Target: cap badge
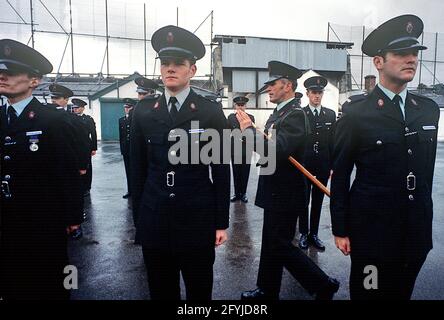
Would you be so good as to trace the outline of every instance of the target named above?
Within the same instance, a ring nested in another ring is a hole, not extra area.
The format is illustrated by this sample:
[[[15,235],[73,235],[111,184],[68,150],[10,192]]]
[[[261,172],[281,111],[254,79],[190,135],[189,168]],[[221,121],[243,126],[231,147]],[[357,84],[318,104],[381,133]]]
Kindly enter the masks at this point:
[[[383,99],[379,99],[378,102],[379,109],[380,107],[381,109],[384,105],[384,103]]]
[[[411,34],[413,31],[414,27],[412,23],[413,22],[408,22],[406,26],[406,29],[407,33]]]
[[[5,46],[4,49],[4,55],[8,57],[11,55],[12,51],[10,47],[9,46]]]
[[[320,79],[317,79],[317,84],[320,85]]]
[[[171,45],[174,41],[174,36],[172,32],[169,32],[167,36],[167,40],[166,38],[168,44]]]

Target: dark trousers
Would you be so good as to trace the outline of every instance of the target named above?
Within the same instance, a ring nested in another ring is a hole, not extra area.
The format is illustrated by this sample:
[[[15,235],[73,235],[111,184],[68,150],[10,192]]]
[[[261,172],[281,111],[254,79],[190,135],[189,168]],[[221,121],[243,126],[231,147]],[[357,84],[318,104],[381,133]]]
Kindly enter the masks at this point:
[[[82,175],[82,181],[84,189],[84,191],[90,190],[91,189],[92,181],[92,157],[90,157],[89,160],[88,168],[87,169],[86,174]]]
[[[363,257],[352,253],[351,258],[350,291],[350,298],[353,300],[410,300],[413,291],[416,279],[426,258],[426,256],[416,258],[407,262],[405,259],[397,259],[391,258],[387,261],[379,262],[372,259]],[[377,289],[369,289],[365,287],[366,279],[370,273],[368,270],[364,273],[365,266],[375,266],[377,269]]]
[[[298,248],[292,245],[292,241],[294,237],[297,218],[297,214],[292,207],[285,210],[264,210],[264,220],[262,238],[261,254],[257,286],[270,295],[278,297],[281,284],[283,270],[284,266],[298,282],[311,294],[318,292],[327,285],[329,277],[308,257]],[[303,209],[304,204],[303,202],[299,210]]]
[[[123,157],[125,169],[127,184],[127,190],[129,194],[130,192],[130,164],[129,153],[125,153],[124,155],[123,153]]]
[[[174,253],[166,249],[152,249],[147,247],[143,247],[143,254],[147,272],[150,295],[152,300],[180,300],[180,274],[181,272],[185,284],[187,300],[211,300],[212,296],[213,278],[213,267],[215,256],[214,248],[179,253],[177,251]]]
[[[299,232],[302,234],[309,234],[316,235],[318,234],[322,205],[324,197],[324,193],[316,186],[310,182],[308,183],[307,198],[307,205],[300,217],[299,226]],[[321,183],[326,186],[329,177],[328,173],[324,173],[320,175],[316,175],[314,171],[312,172]],[[309,214],[309,210],[310,196],[311,198],[311,203],[310,216]],[[310,225],[307,224],[310,219]]]
[[[232,162],[233,177],[234,183],[235,195],[240,196],[246,194],[250,170],[250,164],[233,164]]]

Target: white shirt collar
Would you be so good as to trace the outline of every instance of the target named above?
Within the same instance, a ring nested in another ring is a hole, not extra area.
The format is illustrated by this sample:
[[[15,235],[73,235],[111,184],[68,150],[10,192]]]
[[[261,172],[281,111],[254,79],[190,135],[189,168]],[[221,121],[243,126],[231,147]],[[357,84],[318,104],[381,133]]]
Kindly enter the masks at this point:
[[[378,83],[378,87],[387,95],[390,100],[394,100],[393,99],[396,94],[390,90],[384,87],[382,84]],[[407,92],[407,88],[406,88],[398,94],[401,97],[402,101],[401,100],[402,105],[404,105],[406,100]]]
[[[320,115],[321,109],[322,106],[320,105],[316,107],[311,105],[310,103],[309,106],[309,107],[312,113],[314,114],[314,112],[315,108],[318,112],[318,115]]]
[[[19,116],[32,100],[35,97],[31,96],[29,97],[24,99],[14,104],[10,104],[8,100],[8,103],[7,101],[8,107],[12,105],[15,110],[18,117]]]
[[[179,111],[181,106],[182,106],[189,94],[191,89],[190,87],[187,87],[180,92],[175,95],[176,98],[178,102],[179,106],[178,105],[178,109]],[[169,89],[165,89],[165,96],[167,104],[169,103],[169,100],[172,95],[168,90]]]
[[[279,111],[286,105],[295,98],[293,97],[289,99],[278,104],[276,108],[277,110],[278,111]]]

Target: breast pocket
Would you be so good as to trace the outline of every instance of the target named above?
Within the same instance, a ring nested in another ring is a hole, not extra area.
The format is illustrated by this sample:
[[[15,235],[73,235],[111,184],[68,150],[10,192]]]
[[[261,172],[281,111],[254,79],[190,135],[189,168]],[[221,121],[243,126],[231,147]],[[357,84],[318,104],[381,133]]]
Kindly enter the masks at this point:
[[[361,153],[363,162],[375,167],[377,169],[383,169],[387,163],[393,162],[398,160],[400,152],[401,144],[403,137],[394,133],[382,133],[378,134],[373,134],[363,138],[361,146]]]
[[[429,162],[429,161],[433,161],[433,159],[435,152],[435,144],[437,137],[437,131],[436,129],[434,130],[426,130],[418,131],[417,145],[416,150],[417,148],[416,154],[417,154],[424,157],[424,161]]]

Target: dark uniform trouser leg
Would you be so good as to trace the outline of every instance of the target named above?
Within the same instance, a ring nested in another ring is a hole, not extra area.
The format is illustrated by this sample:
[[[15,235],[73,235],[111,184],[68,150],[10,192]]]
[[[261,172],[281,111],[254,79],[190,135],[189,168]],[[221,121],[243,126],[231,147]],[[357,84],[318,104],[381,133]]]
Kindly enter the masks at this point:
[[[312,196],[311,208],[310,217],[310,224],[309,233],[313,235],[317,235],[318,233],[320,219],[324,194],[319,188],[312,184],[310,184],[311,188]],[[328,181],[328,175],[320,175],[316,178],[325,186]]]
[[[215,258],[215,252],[213,247],[208,249],[198,249],[192,253],[179,254],[180,262],[180,266],[186,289],[186,300],[212,300],[213,276],[213,266]]]
[[[83,180],[85,191],[91,189],[92,181],[92,159],[90,156],[89,161],[89,162],[86,174],[83,176]]]
[[[123,158],[125,167],[125,170],[127,182],[127,191],[130,192],[130,165],[129,154],[123,154]]]
[[[143,251],[144,259],[147,271],[151,300],[180,300],[180,271],[182,274],[186,289],[186,296],[187,300],[211,300],[213,283],[213,267],[215,255],[214,248],[206,249],[198,249],[192,252],[185,252],[172,254],[169,250],[149,249],[144,246]]]
[[[277,296],[279,294],[282,277],[283,267],[285,267],[300,284],[311,294],[318,292],[328,284],[329,277],[308,257],[298,248],[292,245],[292,241],[294,236],[298,212],[293,211],[273,212],[270,210],[264,210],[264,222],[261,255],[257,285],[268,294]],[[304,209],[300,207],[299,212]]]
[[[307,203],[302,215],[301,216],[299,222],[299,232],[302,234],[309,234],[317,235],[318,233],[320,218],[324,196],[324,193],[317,187],[311,183],[308,183],[307,190]],[[320,175],[315,177],[324,185],[326,185],[328,181],[328,175]],[[311,198],[310,221],[310,225],[308,225],[309,217],[309,212],[310,196]]]
[[[143,256],[147,272],[150,295],[152,300],[180,300],[180,271],[175,259],[171,253],[167,250],[150,249],[143,246]]]
[[[244,164],[242,165],[241,166],[241,171],[240,186],[240,190],[241,194],[246,194],[250,170],[250,164]]]
[[[356,257],[352,254],[351,258],[350,291],[350,298],[353,300],[410,300],[413,291],[416,279],[425,261],[426,255],[408,263],[401,262],[401,260],[381,263],[375,262],[374,260]],[[366,266],[375,266],[377,269],[377,289],[371,289],[369,290],[364,287],[365,278],[369,276],[369,272],[364,274],[364,270]]]
[[[233,177],[234,185],[235,195],[239,195],[238,196],[242,194],[242,170],[242,165],[238,164],[233,164],[232,162]]]

